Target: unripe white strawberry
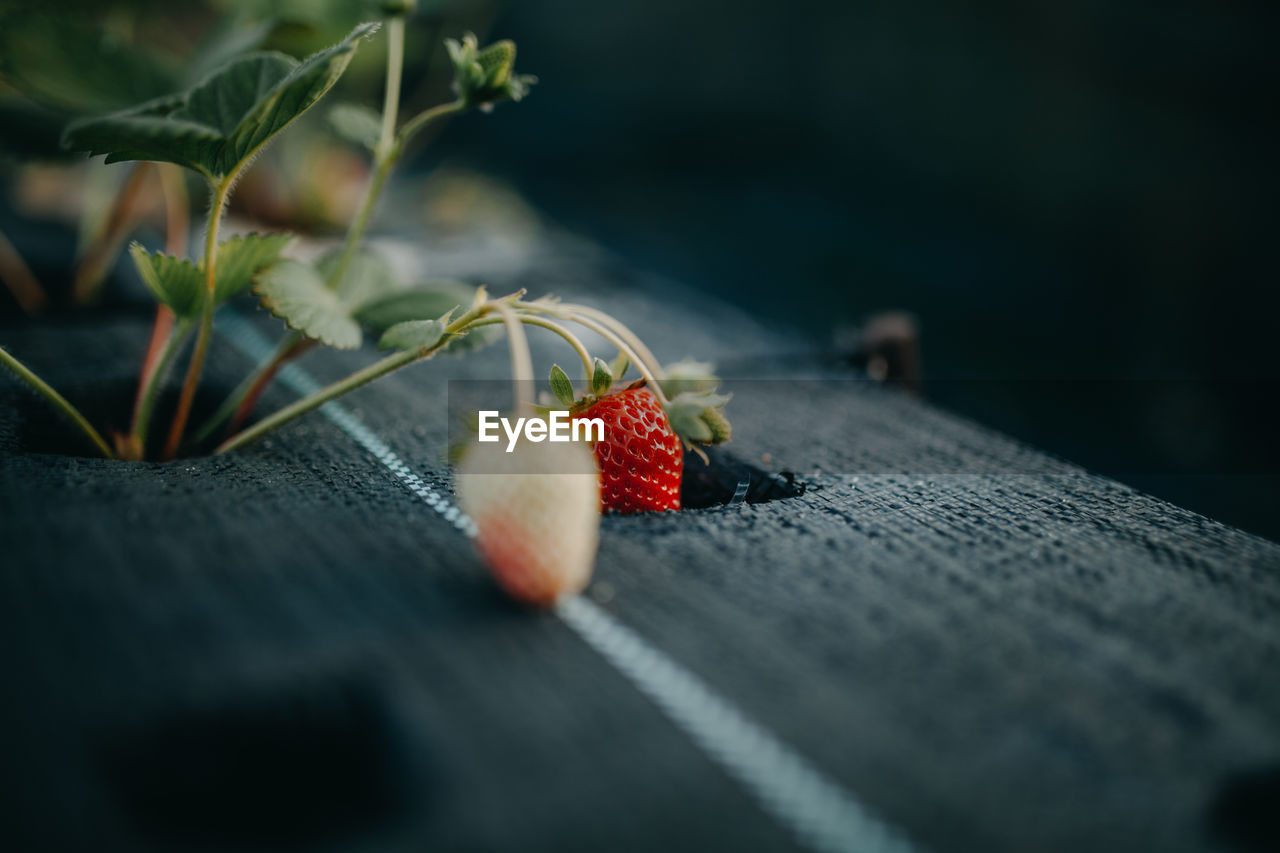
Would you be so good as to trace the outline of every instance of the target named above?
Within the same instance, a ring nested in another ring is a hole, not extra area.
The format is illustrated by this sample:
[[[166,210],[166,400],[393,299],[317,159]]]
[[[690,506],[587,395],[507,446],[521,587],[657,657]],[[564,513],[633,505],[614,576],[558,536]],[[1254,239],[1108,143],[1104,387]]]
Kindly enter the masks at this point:
[[[460,507],[476,522],[478,548],[500,586],[513,597],[528,604],[548,607],[562,597],[579,593],[590,580],[597,548],[601,505],[599,477],[590,448],[584,444],[522,441],[508,454],[504,443],[472,443],[459,465],[455,480]]]

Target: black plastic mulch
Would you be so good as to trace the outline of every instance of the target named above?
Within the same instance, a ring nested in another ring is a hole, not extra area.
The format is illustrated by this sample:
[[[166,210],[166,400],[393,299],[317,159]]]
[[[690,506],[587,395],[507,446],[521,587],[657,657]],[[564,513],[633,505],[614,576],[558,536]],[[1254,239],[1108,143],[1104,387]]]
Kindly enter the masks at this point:
[[[495,591],[464,537],[333,424],[316,414],[242,453],[163,464],[121,464],[43,451],[67,446],[24,390],[0,381],[0,641],[5,687],[0,743],[6,786],[0,829],[8,849],[442,849],[638,850],[793,849],[796,840],[657,708],[555,616],[516,608]],[[711,476],[729,483],[776,473],[794,497],[657,516],[605,518],[593,596],[605,610],[697,676],[926,850],[1206,850],[1277,843],[1273,811],[1280,738],[1280,547],[1139,494],[900,395],[813,366],[814,382],[768,382],[732,402],[736,439]],[[591,290],[602,305],[628,317],[662,355],[722,358],[803,345],[687,294],[641,295],[608,260],[578,259],[548,270],[546,258],[502,285]],[[147,335],[147,314],[119,311],[95,320],[5,321],[0,340],[78,401],[126,396]],[[506,375],[501,345],[472,358],[419,365],[349,397],[348,407],[432,487],[448,493],[443,386],[448,377]],[[334,379],[375,355],[317,353],[302,365],[319,380]],[[251,363],[220,340],[211,366],[212,385],[226,390]],[[266,401],[276,407],[293,396],[277,387]]]

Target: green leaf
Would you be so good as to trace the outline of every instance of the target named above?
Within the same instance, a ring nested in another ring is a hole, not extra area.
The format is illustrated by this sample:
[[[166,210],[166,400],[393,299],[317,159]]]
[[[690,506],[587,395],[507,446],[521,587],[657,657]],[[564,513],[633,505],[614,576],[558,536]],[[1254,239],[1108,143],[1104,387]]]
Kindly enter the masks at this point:
[[[378,349],[414,350],[432,346],[439,342],[444,333],[445,325],[438,319],[401,322],[391,327],[381,337],[378,344]]]
[[[376,23],[357,26],[343,41],[300,62],[279,53],[252,53],[237,58],[215,70],[205,80],[183,94],[151,101],[107,116],[71,123],[63,137],[64,146],[94,154],[106,154],[108,163],[126,160],[151,160],[177,163],[202,173],[215,183],[236,172],[266,143],[319,100],[339,78],[348,65],[360,39],[377,29]]]
[[[178,317],[186,319],[193,318],[200,312],[204,298],[204,273],[189,261],[159,252],[151,253],[135,241],[130,248],[130,254],[143,281],[158,299],[173,310]]]
[[[19,161],[40,160],[66,160],[70,155],[61,149],[59,139],[68,119],[67,115],[56,110],[43,106],[29,99],[18,97],[0,97],[0,126],[5,130],[0,135],[0,158],[11,158]]]
[[[284,29],[295,38],[306,38],[316,31],[340,30],[362,20],[385,17],[386,13],[382,4],[376,0],[219,0],[214,4],[226,8],[232,8],[237,12],[252,18],[272,17],[290,26]]]
[[[285,233],[263,235],[251,234],[234,237],[218,245],[215,272],[215,305],[220,304],[239,294],[251,285],[254,277],[260,270],[275,263],[281,253],[292,240],[292,235]]]
[[[179,317],[190,318],[198,314],[205,299],[205,274],[203,266],[159,252],[151,253],[135,241],[130,248],[130,253],[143,280],[158,299],[170,307]],[[256,235],[235,236],[219,245],[215,277],[215,307],[247,288],[256,273],[274,263],[293,237],[288,234]]]
[[[591,379],[592,393],[596,396],[603,396],[607,394],[613,383],[613,373],[609,364],[597,357],[594,361],[594,369]]]
[[[355,319],[375,332],[380,333],[399,323],[440,316],[453,309],[473,304],[482,289],[454,280],[441,279],[429,281],[418,287],[379,297],[356,307],[354,314]],[[482,327],[454,337],[449,343],[446,351],[455,354],[479,349],[500,338],[500,332],[495,327]]]
[[[575,400],[575,395],[571,380],[562,368],[558,365],[553,365],[550,372],[550,383],[553,394],[564,406],[571,406]]]
[[[474,297],[475,288],[460,281],[442,279],[428,281],[421,286],[378,297],[359,305],[353,314],[359,322],[377,332],[382,332],[394,325],[406,321],[437,317],[453,308],[469,305]]]
[[[248,21],[241,15],[220,16],[202,37],[194,52],[184,61],[183,77],[186,84],[195,84],[222,65],[241,55],[259,47],[276,28],[278,23],[274,18],[268,17],[262,20]]]
[[[360,346],[362,339],[360,327],[352,317],[349,308],[340,301],[336,293],[328,288],[323,278],[311,267],[296,261],[283,260],[260,273],[254,290],[262,299],[263,305],[292,328],[337,349],[354,349]]]
[[[381,118],[377,112],[363,105],[343,103],[335,106],[328,114],[329,125],[336,134],[346,141],[372,151],[375,147],[381,134]]]
[[[342,303],[353,309],[359,306],[386,296],[398,290],[399,286],[392,270],[382,257],[370,252],[359,252],[354,255],[340,281],[332,282],[333,274],[343,252],[339,250],[323,257],[316,265],[316,270],[335,292]],[[443,311],[435,311],[403,319],[422,319],[438,316]]]
[[[114,36],[109,29],[91,21],[70,16],[25,11],[6,15],[0,22],[0,67],[6,82],[39,103],[76,115],[123,108],[173,91],[180,86],[172,63],[152,50],[126,39]]]

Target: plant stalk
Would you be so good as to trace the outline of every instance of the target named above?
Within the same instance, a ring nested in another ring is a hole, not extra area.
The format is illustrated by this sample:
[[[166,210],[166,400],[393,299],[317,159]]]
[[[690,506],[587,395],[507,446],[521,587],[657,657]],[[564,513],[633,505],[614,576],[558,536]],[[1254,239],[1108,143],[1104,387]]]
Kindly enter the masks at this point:
[[[237,407],[228,427],[228,432],[233,433],[239,430],[249,418],[266,390],[279,372],[289,362],[301,356],[317,344],[317,340],[299,336],[284,351],[281,355],[273,360],[253,384],[245,397]]]
[[[389,159],[394,142],[394,138],[398,115],[403,67],[405,23],[403,15],[394,15],[388,23],[388,49],[383,111],[380,137],[375,150],[375,158],[379,160]]]
[[[152,331],[139,375],[139,380],[131,420],[130,432],[125,445],[119,447],[121,455],[140,459],[144,454],[144,443],[139,434],[146,431],[146,427],[143,423],[144,400],[153,393],[152,388],[158,381],[158,364],[172,339],[176,315],[165,305],[159,302],[156,309]]]
[[[638,335],[631,331],[628,327],[611,315],[599,309],[583,305],[567,304],[560,307],[574,313],[586,316],[598,322],[614,331],[634,349],[637,355],[641,356],[653,374],[660,380],[666,377],[661,364]]]
[[[331,272],[327,284],[332,289],[337,288],[347,273],[361,244],[385,185],[408,140],[417,132],[437,119],[465,109],[461,101],[446,103],[420,113],[397,133],[396,128],[403,71],[404,43],[404,18],[398,15],[388,21],[388,51],[386,80],[380,137],[374,149],[373,174],[360,206],[348,229],[338,261]],[[251,380],[242,384],[220,408],[213,420],[202,427],[198,440],[203,440],[234,411],[235,416],[230,429],[235,431],[250,416],[257,401],[286,362],[303,354],[307,348],[294,348],[303,337],[295,331],[284,339],[270,362],[260,367]],[[234,409],[224,412],[231,404],[235,398]]]
[[[584,369],[584,375],[589,386],[594,370],[594,363],[589,352],[579,338],[560,324],[540,316],[536,316],[523,313],[516,313],[517,318],[521,323],[546,329],[552,331],[564,339],[575,351],[582,362]],[[500,324],[506,321],[502,318],[487,318],[471,324],[475,327]]]
[[[469,311],[447,326],[440,340],[430,346],[393,354],[276,412],[225,441],[214,450],[214,454],[221,454],[243,447],[275,429],[339,397],[409,364],[429,358],[448,345],[453,338],[466,331],[471,323],[493,310],[493,303],[486,303]]]
[[[141,388],[135,409],[131,433],[131,442],[141,457],[145,452],[152,417],[156,400],[176,357],[189,337],[192,329],[190,321],[179,325],[170,332],[146,379],[145,385]]]
[[[165,206],[166,240],[166,252],[177,257],[186,256],[188,242],[190,202],[183,172],[178,166],[168,163],[156,163],[156,168],[160,183]]]
[[[95,297],[112,261],[116,256],[122,243],[136,221],[139,197],[154,164],[143,162],[135,165],[118,192],[102,225],[86,250],[75,272],[73,284],[73,298],[77,304],[86,304]]]
[[[0,362],[35,391],[47,400],[68,420],[80,429],[85,435],[106,458],[114,458],[114,452],[78,409],[18,360],[0,346]]]
[[[172,359],[180,348],[178,341],[185,340],[186,331],[179,337],[173,334],[176,317],[171,309],[161,303],[157,307],[152,333],[141,370],[131,423],[131,429],[126,445],[134,456],[141,459],[145,454],[145,445],[152,411],[159,384],[164,382]],[[178,258],[186,254],[189,222],[189,199],[181,170],[172,164],[158,163],[156,167],[165,206],[166,236],[165,252]]]
[[[423,111],[405,123],[397,135],[396,152],[402,151],[413,136],[432,123],[444,117],[465,111],[468,107],[461,99],[441,104]]]
[[[374,150],[372,178],[344,240],[342,253],[330,276],[328,283],[334,289],[345,275],[364,236],[379,198],[399,154],[395,130],[397,122],[404,53],[404,18],[398,15],[388,21],[388,46],[385,91],[380,136]]]
[[[501,316],[506,328],[510,352],[514,405],[517,412],[532,410],[534,403],[534,391],[535,377],[533,372],[531,352],[521,322],[513,310],[503,302],[491,303]]]
[[[658,376],[630,345],[615,331],[589,317],[580,314],[569,312],[564,318],[597,333],[613,344],[631,360],[641,374],[662,407],[666,409],[669,402],[661,388]]]
[[[48,302],[47,294],[18,251],[2,232],[0,232],[0,281],[6,285],[23,311],[29,315],[40,312]]]
[[[205,300],[202,308],[198,335],[164,451],[163,459],[172,459],[178,451],[203,370],[211,338],[215,295],[217,238],[223,210],[235,177],[234,173],[222,179],[215,189],[207,227],[204,261],[205,267]]]

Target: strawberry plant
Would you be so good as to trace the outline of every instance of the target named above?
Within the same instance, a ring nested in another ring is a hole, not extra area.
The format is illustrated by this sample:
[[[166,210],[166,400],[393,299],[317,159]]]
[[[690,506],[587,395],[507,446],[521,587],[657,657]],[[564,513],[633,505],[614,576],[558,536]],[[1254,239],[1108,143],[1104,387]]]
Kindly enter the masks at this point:
[[[508,489],[470,477],[483,454],[471,453],[459,472],[459,494],[481,527],[481,545],[504,586],[519,597],[543,603],[586,582],[595,534],[543,547],[532,538],[538,530],[592,526],[600,511],[677,510],[685,452],[729,438],[724,403],[706,366],[685,364],[666,370],[627,325],[597,309],[550,298],[526,299],[523,291],[492,298],[485,289],[443,282],[403,287],[383,260],[363,245],[376,205],[408,143],[425,128],[443,118],[523,99],[535,79],[515,72],[516,45],[506,40],[482,48],[473,36],[445,41],[453,71],[453,98],[402,121],[399,112],[406,15],[412,3],[388,2],[384,33],[388,41],[385,93],[381,111],[344,104],[329,115],[333,128],[367,148],[372,162],[370,184],[339,248],[311,264],[288,256],[291,235],[280,233],[220,237],[223,210],[239,179],[258,153],[324,97],[339,79],[362,42],[379,32],[379,24],[360,24],[339,42],[300,61],[276,52],[247,52],[223,62],[185,89],[70,123],[62,137],[66,148],[117,160],[171,164],[197,174],[208,187],[210,201],[201,255],[193,259],[132,245],[129,252],[140,276],[160,305],[128,432],[105,439],[78,410],[12,354],[0,348],[0,360],[80,430],[89,444],[106,457],[171,459],[182,451],[232,452],[328,402],[408,365],[483,341],[503,326],[510,342],[519,413],[534,414],[532,363],[522,329],[539,327],[564,339],[582,365],[581,393],[559,365],[551,369],[551,393],[576,417],[601,418],[609,428],[593,448],[556,449],[562,474],[587,476],[574,486],[529,480],[525,454],[502,460],[501,467],[522,486]],[[248,291],[287,327],[272,356],[253,370],[202,425],[190,423],[220,306]],[[387,357],[255,421],[255,407],[281,367],[315,347],[359,349],[370,332]],[[189,344],[190,350],[171,422],[161,442],[150,431],[161,391]],[[592,356],[574,327],[602,338],[618,355],[611,364]],[[531,559],[532,553],[558,553],[556,560]],[[531,505],[543,513],[539,518],[520,512]]]
[[[195,42],[178,63],[166,38],[125,38],[157,16],[111,3],[98,5],[78,16],[25,4],[0,4],[0,121],[6,128],[0,143],[0,155],[22,162],[47,161],[66,162],[73,154],[61,148],[58,138],[69,121],[123,109],[193,87],[221,64],[243,51],[256,47],[276,26],[275,16],[238,12],[215,18],[212,26],[194,25]],[[79,213],[81,236],[69,297],[72,304],[85,305],[94,302],[132,227],[137,224],[158,176],[167,216],[185,216],[187,205],[185,186],[177,166],[138,162],[133,164],[114,192],[104,191],[112,175],[90,181]],[[52,300],[19,259],[0,264],[0,278],[26,313],[39,313]],[[193,10],[178,8],[171,13],[186,23]],[[183,220],[172,236],[187,232]]]

